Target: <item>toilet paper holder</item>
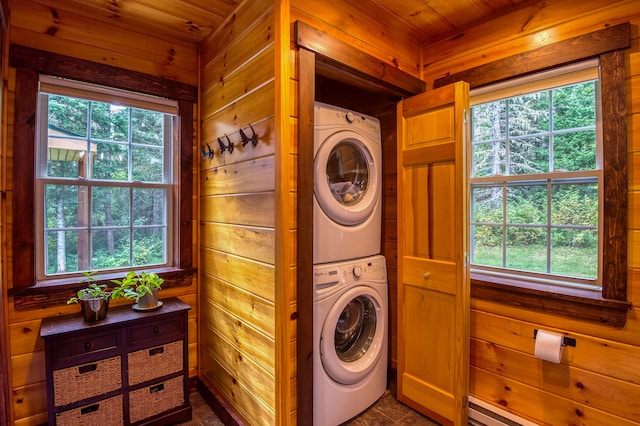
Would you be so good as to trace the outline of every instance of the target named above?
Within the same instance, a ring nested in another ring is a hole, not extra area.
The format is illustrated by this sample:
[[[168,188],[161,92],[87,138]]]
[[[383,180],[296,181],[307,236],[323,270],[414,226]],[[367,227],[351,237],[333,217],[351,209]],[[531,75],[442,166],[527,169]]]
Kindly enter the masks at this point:
[[[563,336],[562,346],[569,346],[576,347],[576,339]],[[538,329],[534,329],[534,340],[537,336]]]

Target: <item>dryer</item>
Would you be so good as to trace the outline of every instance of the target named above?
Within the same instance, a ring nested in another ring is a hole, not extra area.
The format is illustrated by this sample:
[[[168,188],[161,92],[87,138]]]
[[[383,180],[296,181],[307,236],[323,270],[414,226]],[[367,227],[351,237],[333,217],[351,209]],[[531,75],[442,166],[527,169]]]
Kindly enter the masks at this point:
[[[388,332],[388,288],[385,258],[379,255],[367,258],[314,266],[314,319],[313,336],[314,426],[336,426],[359,414],[371,406],[383,395],[387,388]]]
[[[332,262],[365,257],[380,253],[381,238],[382,180],[382,152],[379,120],[373,117],[335,106],[316,102],[314,121],[314,264]]]

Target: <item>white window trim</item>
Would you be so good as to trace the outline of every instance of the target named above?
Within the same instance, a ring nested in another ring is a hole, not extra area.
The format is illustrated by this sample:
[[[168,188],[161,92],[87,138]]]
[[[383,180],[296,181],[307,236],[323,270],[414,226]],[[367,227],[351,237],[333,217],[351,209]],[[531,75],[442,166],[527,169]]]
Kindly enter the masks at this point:
[[[602,277],[603,239],[601,235],[603,224],[603,185],[602,124],[601,107],[597,106],[596,138],[597,142],[596,155],[596,164],[597,170],[585,172],[552,172],[534,175],[485,176],[473,178],[472,173],[473,161],[468,162],[468,176],[469,188],[475,184],[525,181],[570,178],[585,176],[596,176],[598,187],[598,275],[595,280],[551,274],[533,272],[471,264],[469,271],[495,277],[528,281],[532,283],[579,289],[598,293],[602,291]],[[535,92],[592,80],[599,80],[599,60],[595,58],[565,66],[473,89],[470,92],[470,107],[528,93]],[[601,104],[599,88],[596,94],[597,102]],[[472,151],[473,147],[470,143],[468,158],[472,158]]]
[[[164,163],[163,175],[166,182],[159,183],[131,181],[113,182],[106,181],[47,177],[47,148],[42,140],[48,133],[48,120],[42,120],[37,123],[36,132],[35,202],[36,238],[39,242],[36,246],[36,281],[69,277],[81,277],[83,272],[71,272],[59,274],[46,274],[45,256],[44,215],[44,189],[47,184],[77,184],[84,183],[91,187],[107,186],[135,188],[165,188],[167,202],[163,211],[166,232],[165,251],[165,263],[149,265],[153,268],[173,266],[174,258],[173,248],[176,229],[174,217],[174,181],[176,174],[175,142],[164,145],[164,156],[170,160]],[[151,110],[174,116],[173,126],[177,125],[178,101],[122,90],[40,74],[38,96],[38,117],[47,116],[46,105],[40,104],[40,95],[45,94],[66,96],[142,109]],[[131,270],[131,265],[99,271],[114,272]],[[90,200],[88,200],[88,217],[91,210]],[[131,208],[135,207],[132,201]]]

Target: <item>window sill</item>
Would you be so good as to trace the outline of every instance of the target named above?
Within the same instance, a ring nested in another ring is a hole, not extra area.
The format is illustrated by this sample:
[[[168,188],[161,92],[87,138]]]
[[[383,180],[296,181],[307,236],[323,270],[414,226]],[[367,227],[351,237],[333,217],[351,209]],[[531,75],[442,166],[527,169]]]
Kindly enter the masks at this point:
[[[14,296],[14,306],[16,310],[40,309],[57,305],[63,304],[79,290],[87,285],[80,282],[81,278],[66,278],[64,279],[55,279],[38,281],[35,285],[28,287],[9,289],[8,294]],[[169,288],[186,286],[190,286],[194,277],[196,272],[195,268],[182,269],[173,267],[165,268],[146,269],[147,272],[155,272],[165,280],[161,288]],[[120,279],[126,274],[123,272],[98,274],[98,282],[113,287],[112,279]]]
[[[604,299],[597,293],[588,290],[572,289],[561,289],[562,293],[558,292],[558,287],[538,284],[517,280],[494,277],[476,272],[471,274],[471,297],[485,299],[524,308],[534,309],[541,312],[566,316],[600,323],[618,328],[624,327],[626,320],[626,313],[632,307],[629,302],[616,300]]]

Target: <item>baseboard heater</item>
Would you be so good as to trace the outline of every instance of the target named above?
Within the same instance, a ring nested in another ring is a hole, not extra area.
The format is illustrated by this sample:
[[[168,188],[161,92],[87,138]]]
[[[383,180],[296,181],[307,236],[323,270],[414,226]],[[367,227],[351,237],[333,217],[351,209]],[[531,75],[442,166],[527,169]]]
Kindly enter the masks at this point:
[[[537,424],[506,411],[495,406],[484,402],[472,396],[469,396],[469,408],[468,412],[469,416],[469,425],[476,426],[538,426]]]

